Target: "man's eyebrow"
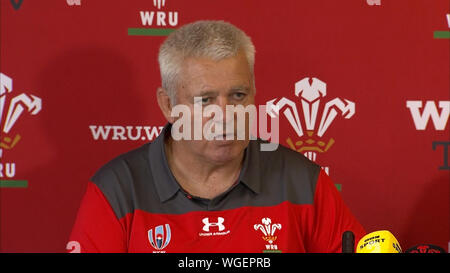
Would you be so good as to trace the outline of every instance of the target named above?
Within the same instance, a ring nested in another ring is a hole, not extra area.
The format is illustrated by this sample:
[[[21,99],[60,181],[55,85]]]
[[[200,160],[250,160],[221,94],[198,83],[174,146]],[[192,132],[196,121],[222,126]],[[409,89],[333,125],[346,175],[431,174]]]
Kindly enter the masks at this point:
[[[195,97],[212,96],[216,96],[220,93],[218,91],[209,89],[207,89],[200,91],[194,95]],[[244,91],[249,92],[251,88],[245,85],[237,85],[239,86],[234,86],[229,89],[230,92],[237,91]]]
[[[202,96],[213,96],[218,94],[218,92],[213,90],[204,90],[202,92],[201,90],[198,94],[194,95],[199,97]]]
[[[241,85],[239,86],[235,86],[230,89],[230,91],[244,91],[248,92],[250,91],[250,87],[249,86]]]

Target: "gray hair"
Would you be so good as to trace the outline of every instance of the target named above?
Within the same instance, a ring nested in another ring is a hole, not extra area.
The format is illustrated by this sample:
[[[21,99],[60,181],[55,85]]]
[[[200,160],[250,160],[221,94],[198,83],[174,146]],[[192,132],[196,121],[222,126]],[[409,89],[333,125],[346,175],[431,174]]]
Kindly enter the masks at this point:
[[[249,64],[254,86],[254,74],[255,48],[250,38],[241,30],[229,23],[222,21],[197,21],[183,26],[170,34],[160,47],[158,59],[161,73],[162,86],[166,91],[170,99],[173,106],[176,102],[176,92],[181,65],[184,60],[189,57],[206,57],[217,61],[229,57],[233,57],[241,50],[243,50]]]

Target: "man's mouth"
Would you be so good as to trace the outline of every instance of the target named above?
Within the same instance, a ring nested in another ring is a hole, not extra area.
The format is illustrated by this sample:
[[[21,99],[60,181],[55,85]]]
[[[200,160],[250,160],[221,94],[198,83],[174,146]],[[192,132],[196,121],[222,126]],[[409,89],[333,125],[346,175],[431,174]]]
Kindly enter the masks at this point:
[[[214,138],[214,140],[234,140],[235,138],[235,134],[233,133],[225,133],[217,135]]]

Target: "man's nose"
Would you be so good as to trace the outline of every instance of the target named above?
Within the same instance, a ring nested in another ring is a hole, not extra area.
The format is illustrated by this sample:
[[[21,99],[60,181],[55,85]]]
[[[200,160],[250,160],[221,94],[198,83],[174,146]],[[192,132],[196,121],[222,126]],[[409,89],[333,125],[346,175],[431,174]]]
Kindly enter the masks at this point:
[[[222,111],[221,122],[225,124],[229,123],[233,118],[234,120],[234,112],[229,110],[227,112],[227,108],[231,108],[226,106],[234,106],[228,101],[230,100],[226,97],[219,97],[217,100],[217,104],[220,108]],[[215,120],[218,122],[219,122],[219,120]]]

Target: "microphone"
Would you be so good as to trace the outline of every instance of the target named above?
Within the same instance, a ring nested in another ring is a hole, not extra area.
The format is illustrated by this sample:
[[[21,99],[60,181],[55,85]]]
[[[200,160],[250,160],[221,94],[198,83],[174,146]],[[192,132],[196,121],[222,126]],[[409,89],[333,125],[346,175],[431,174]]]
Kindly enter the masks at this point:
[[[365,236],[358,242],[357,249],[357,253],[401,253],[402,250],[397,240],[392,233],[386,230],[380,230],[382,231],[377,231],[370,233]]]
[[[354,233],[351,231],[345,231],[342,236],[342,253],[354,253],[354,239],[355,241]]]
[[[429,244],[418,244],[420,245],[416,245],[406,250],[405,253],[446,253],[444,249],[438,246]]]

